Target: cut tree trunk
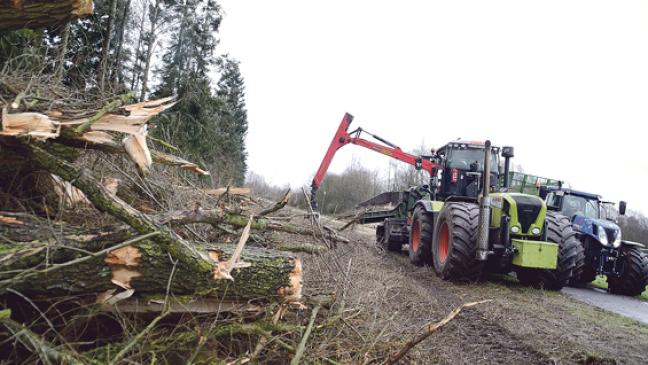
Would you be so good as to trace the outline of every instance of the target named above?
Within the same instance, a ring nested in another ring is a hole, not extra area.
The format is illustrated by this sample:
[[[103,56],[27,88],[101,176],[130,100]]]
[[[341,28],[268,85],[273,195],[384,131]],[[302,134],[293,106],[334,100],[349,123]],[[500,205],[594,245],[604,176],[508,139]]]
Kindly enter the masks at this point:
[[[73,239],[56,242],[56,240],[7,243],[0,240],[0,262],[4,271],[0,276],[0,290],[11,288],[30,295],[97,295],[112,289],[133,289],[135,293],[164,295],[169,287],[169,293],[174,296],[191,296],[198,295],[203,298],[213,298],[241,301],[250,300],[292,302],[299,300],[301,293],[301,263],[297,257],[279,251],[256,248],[245,248],[241,259],[251,266],[234,270],[232,274],[233,280],[215,280],[213,272],[205,273],[201,268],[199,259],[193,262],[181,262],[174,260],[151,239],[112,249],[101,236],[85,242],[78,239],[84,235],[67,235]],[[195,248],[217,262],[227,261],[234,250],[234,245],[196,243]],[[20,226],[20,223],[8,221],[5,216],[5,221],[0,220],[0,233],[5,227]],[[105,254],[94,256],[89,255],[106,246]],[[79,263],[67,264],[74,260]]]
[[[64,24],[69,21],[77,18],[93,14],[93,0],[0,0],[0,31],[13,30],[24,28],[30,28],[32,29]]]

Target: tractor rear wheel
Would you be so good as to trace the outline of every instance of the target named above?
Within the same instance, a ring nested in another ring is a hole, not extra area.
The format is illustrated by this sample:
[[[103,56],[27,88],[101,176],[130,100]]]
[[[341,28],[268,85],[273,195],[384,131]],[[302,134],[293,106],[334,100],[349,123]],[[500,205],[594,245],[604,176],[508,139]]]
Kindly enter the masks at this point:
[[[519,268],[516,271],[518,279],[522,284],[550,290],[559,290],[567,284],[572,277],[578,256],[581,252],[582,248],[582,244],[576,237],[576,233],[573,231],[571,222],[568,218],[554,212],[548,211],[546,221],[547,241],[559,244],[559,250],[556,270],[543,269]]]
[[[645,290],[648,283],[648,259],[637,247],[631,246],[626,246],[621,248],[624,261],[622,276],[617,278],[608,276],[608,286],[611,293],[630,296],[636,296],[640,294]]]
[[[376,228],[376,239],[378,244],[386,250],[391,251],[397,252],[401,251],[402,247],[402,243],[399,241],[393,239],[390,234],[391,230],[389,220],[386,219],[383,223],[379,224]]]
[[[434,229],[434,218],[432,214],[427,212],[420,206],[415,208],[412,218],[412,224],[410,232],[409,247],[408,251],[410,260],[414,265],[419,266],[430,263],[431,255],[431,247]]]
[[[477,204],[460,202],[445,203],[436,222],[432,244],[432,261],[436,274],[445,280],[467,280],[474,281],[480,278],[485,263],[476,259],[477,244],[476,240],[479,215],[479,208]]]

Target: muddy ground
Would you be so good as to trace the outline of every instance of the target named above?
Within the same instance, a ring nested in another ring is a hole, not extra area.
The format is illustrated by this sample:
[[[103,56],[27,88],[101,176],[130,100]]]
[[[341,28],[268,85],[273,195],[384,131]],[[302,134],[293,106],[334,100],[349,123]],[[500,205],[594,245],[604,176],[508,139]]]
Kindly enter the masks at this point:
[[[386,253],[374,245],[373,229],[368,226],[355,226],[352,230],[343,232],[353,241],[319,255],[304,255],[305,293],[311,309],[321,297],[335,296],[335,302],[320,313],[316,322],[314,334],[307,347],[308,361],[328,363],[379,363],[417,333],[425,323],[440,320],[462,303],[484,300],[492,301],[463,311],[445,327],[412,349],[403,363],[500,364],[642,364],[648,363],[648,326],[577,301],[561,293],[532,289],[519,285],[513,277],[493,276],[480,283],[456,284],[439,280],[430,267],[416,267],[410,264],[406,254]],[[288,212],[296,223],[307,224],[300,211],[291,208]],[[339,227],[342,222],[323,218],[323,224]],[[295,315],[305,322],[310,314],[308,310]]]

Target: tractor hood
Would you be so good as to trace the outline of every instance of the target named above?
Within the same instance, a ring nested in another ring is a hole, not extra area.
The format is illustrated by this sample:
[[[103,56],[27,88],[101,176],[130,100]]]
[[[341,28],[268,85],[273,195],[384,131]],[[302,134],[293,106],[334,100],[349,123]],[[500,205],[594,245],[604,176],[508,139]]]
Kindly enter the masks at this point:
[[[591,218],[579,215],[575,215],[572,219],[573,228],[582,234],[592,237],[604,246],[609,246],[618,247],[621,242],[621,232],[620,228],[616,223],[603,219]],[[601,232],[602,229],[604,233]]]

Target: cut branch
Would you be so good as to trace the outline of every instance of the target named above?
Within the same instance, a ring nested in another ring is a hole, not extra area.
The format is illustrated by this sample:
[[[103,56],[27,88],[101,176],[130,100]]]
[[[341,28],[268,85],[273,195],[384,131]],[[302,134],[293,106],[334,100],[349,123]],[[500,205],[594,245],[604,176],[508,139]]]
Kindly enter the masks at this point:
[[[277,202],[271,207],[267,209],[262,210],[258,215],[260,217],[266,216],[271,213],[275,212],[285,207],[287,204],[289,200],[290,196],[290,190],[289,188],[283,196],[282,199]]]
[[[467,303],[463,304],[455,309],[442,320],[435,323],[428,323],[425,327],[422,333],[419,334],[405,344],[402,349],[391,356],[384,364],[389,365],[397,363],[408,351],[454,319],[463,309],[489,302],[491,300],[484,300],[482,301]]]
[[[321,306],[317,305],[312,312],[310,320],[300,343],[299,344],[294,356],[290,364],[292,365],[296,365],[300,364],[301,358],[305,350],[305,347],[313,327],[316,318],[318,313]]]

